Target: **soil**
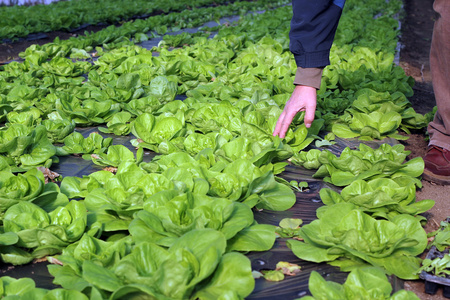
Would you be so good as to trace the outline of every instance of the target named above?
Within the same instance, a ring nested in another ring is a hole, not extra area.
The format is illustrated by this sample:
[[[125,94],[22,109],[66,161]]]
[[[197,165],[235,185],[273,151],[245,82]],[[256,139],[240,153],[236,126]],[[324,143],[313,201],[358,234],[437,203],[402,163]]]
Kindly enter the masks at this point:
[[[429,53],[434,22],[436,15],[432,8],[433,0],[404,0],[405,15],[402,21],[401,40],[402,48],[400,54],[400,66],[405,70],[406,74],[413,77],[416,82],[414,89],[414,96],[409,99],[417,112],[423,114],[432,110],[435,105],[429,61]],[[416,194],[417,200],[432,199],[436,201],[435,206],[424,215],[429,219],[425,229],[428,233],[439,228],[440,222],[450,215],[450,211],[448,207],[448,196],[450,192],[450,186],[442,186],[422,180],[423,186]],[[424,157],[427,148],[426,131],[418,131],[411,134],[409,139],[403,143],[406,147],[406,149],[411,151],[409,158],[413,158],[419,156]],[[442,296],[442,289],[439,289],[437,295],[429,295],[424,292],[424,282],[420,280],[416,281],[406,281],[404,285],[405,289],[414,291],[419,298],[427,300],[447,299]]]
[[[409,99],[417,113],[424,114],[432,110],[435,105],[429,62],[429,55],[433,26],[436,15],[432,8],[433,0],[404,0],[404,13],[402,19],[400,65],[408,76],[412,76],[415,80],[414,95]],[[450,186],[442,186],[422,180],[423,187],[417,190],[417,200],[432,199],[436,201],[436,205],[429,211],[425,215],[428,221],[425,229],[428,233],[439,228],[440,222],[450,216],[450,211],[447,203],[450,192]],[[32,41],[23,39],[14,43],[0,43],[0,65],[7,62],[18,58],[18,54],[32,44],[45,44],[53,41],[56,36],[62,39],[67,39],[78,34],[82,34],[86,31],[99,31],[106,26],[91,26],[71,33],[60,31],[46,33],[47,37]],[[427,140],[426,130],[418,130],[411,133],[408,140],[402,142],[411,153],[408,158],[424,157],[427,147]],[[414,291],[420,299],[432,300],[444,299],[441,288],[436,295],[424,294],[424,281],[419,280],[415,281],[406,281],[404,285],[405,289]]]

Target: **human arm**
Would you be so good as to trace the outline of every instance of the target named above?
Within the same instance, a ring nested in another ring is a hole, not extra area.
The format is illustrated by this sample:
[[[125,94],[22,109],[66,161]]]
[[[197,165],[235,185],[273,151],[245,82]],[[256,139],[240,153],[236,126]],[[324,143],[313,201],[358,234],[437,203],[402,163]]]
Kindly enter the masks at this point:
[[[323,67],[329,64],[329,54],[339,20],[345,0],[318,0],[314,1],[306,0],[293,0],[293,17],[291,21],[290,40],[290,49],[294,56],[298,68],[295,76],[294,83],[296,86],[279,119],[273,133],[274,136],[278,135],[282,138],[284,138],[292,120],[298,112],[305,111],[305,126],[310,127],[314,117],[317,97],[316,90],[320,88],[320,83]]]

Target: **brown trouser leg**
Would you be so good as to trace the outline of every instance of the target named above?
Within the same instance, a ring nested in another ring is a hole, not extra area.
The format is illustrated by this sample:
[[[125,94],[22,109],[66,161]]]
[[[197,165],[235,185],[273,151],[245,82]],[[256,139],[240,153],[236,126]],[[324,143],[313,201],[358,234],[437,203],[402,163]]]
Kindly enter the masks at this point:
[[[428,130],[430,137],[430,145],[434,145],[450,150],[450,0],[435,0],[433,7],[439,16],[434,25],[430,56],[430,66],[431,70],[433,87],[437,106],[437,112],[433,121],[429,123]]]

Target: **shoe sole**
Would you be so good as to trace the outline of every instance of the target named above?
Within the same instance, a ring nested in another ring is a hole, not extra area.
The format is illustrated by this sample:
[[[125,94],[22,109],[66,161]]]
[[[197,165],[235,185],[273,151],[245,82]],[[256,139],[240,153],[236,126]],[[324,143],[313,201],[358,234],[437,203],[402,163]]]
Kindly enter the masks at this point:
[[[425,169],[423,173],[422,178],[427,181],[435,183],[442,185],[450,185],[450,176],[445,176],[437,175]]]

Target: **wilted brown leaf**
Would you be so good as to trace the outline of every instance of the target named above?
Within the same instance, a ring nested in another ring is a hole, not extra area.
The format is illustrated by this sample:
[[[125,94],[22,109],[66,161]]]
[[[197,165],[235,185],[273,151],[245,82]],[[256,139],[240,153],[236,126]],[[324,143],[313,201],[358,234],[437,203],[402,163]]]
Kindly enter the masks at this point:
[[[51,171],[50,169],[43,167],[37,167],[37,169],[43,173],[45,179],[45,183],[46,183],[50,182],[48,181],[55,182],[55,179],[59,177],[60,175],[59,173]]]
[[[287,262],[285,262],[281,261],[277,263],[275,271],[281,271],[282,273],[286,275],[293,276],[297,274],[301,271],[301,267],[296,264],[294,264]]]
[[[117,172],[118,168],[116,167],[106,167],[102,170],[110,172],[114,174]]]

